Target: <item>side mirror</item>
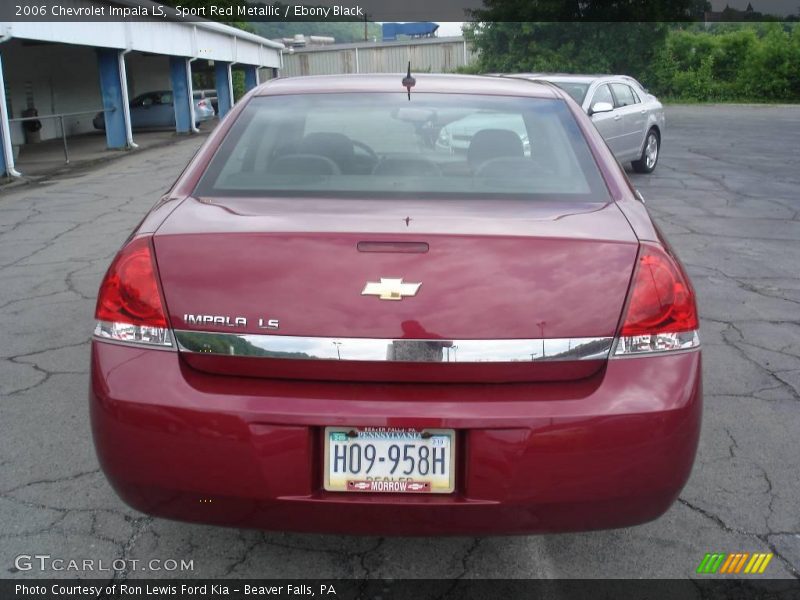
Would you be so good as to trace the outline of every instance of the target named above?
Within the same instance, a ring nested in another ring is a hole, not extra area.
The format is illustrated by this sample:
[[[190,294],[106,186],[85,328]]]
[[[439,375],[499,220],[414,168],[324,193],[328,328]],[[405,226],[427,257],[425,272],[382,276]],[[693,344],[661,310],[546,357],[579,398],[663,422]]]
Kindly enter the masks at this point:
[[[590,108],[589,112],[589,116],[599,113],[611,112],[615,109],[612,104],[607,102],[597,102]]]

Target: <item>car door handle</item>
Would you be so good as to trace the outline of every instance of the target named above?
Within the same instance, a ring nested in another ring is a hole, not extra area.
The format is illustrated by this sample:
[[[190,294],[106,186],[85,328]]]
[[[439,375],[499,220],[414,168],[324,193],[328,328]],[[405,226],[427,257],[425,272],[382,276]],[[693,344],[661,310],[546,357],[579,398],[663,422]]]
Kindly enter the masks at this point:
[[[620,120],[621,118],[621,116],[620,115],[616,115],[612,118],[616,121]]]
[[[646,109],[642,109],[641,108],[640,113],[644,115],[647,112]]]

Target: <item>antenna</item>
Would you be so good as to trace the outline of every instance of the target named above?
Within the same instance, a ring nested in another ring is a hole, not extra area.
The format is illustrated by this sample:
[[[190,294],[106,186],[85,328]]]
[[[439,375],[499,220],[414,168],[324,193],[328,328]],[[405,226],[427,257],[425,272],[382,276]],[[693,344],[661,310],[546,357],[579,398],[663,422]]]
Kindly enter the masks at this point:
[[[415,86],[416,81],[414,77],[412,77],[411,72],[411,60],[408,63],[408,69],[406,77],[403,78],[402,83],[403,86],[406,87],[408,95],[408,99],[410,102],[411,94],[411,88]]]

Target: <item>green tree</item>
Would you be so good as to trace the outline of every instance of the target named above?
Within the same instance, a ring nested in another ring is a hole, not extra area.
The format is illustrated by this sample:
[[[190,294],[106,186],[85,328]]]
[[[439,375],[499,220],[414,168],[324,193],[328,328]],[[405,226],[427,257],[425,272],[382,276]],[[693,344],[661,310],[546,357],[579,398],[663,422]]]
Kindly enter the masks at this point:
[[[480,54],[478,65],[479,70],[508,72],[521,71],[612,72],[625,73],[645,79],[651,62],[664,43],[669,30],[667,23],[687,21],[701,14],[708,6],[705,0],[527,0],[484,0],[484,8],[472,11],[473,24],[465,33]]]
[[[665,23],[651,22],[537,22],[480,22],[468,27],[465,34],[479,52],[478,69],[485,72],[545,72],[624,73],[647,80],[650,65],[659,49],[663,46],[669,29]]]
[[[760,42],[749,55],[740,75],[740,85],[751,96],[765,100],[787,100],[796,101],[800,100],[800,33],[795,25],[789,33],[780,24],[774,23],[768,25]]]
[[[669,34],[664,47],[656,54],[652,66],[654,92],[676,100],[709,101],[800,101],[800,30],[796,24],[765,23],[753,24],[730,23],[705,29],[672,30]]]
[[[464,32],[479,53],[477,64],[470,69],[475,72],[523,72],[620,73],[635,76],[656,94],[669,101],[719,101],[800,102],[800,26],[795,22],[746,22],[707,24],[680,20],[700,13],[709,7],[701,0],[688,0],[675,3],[670,14],[661,2],[638,3],[626,0],[556,2],[552,0],[485,0],[486,8],[474,12],[475,20]],[[668,15],[674,22],[658,22],[657,15]],[[598,21],[605,15],[604,19],[617,18],[619,22]]]

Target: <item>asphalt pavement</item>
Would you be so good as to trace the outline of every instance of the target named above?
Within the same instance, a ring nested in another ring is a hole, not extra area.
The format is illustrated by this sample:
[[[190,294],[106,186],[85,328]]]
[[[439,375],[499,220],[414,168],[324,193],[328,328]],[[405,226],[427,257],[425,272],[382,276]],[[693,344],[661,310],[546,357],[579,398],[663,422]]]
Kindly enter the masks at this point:
[[[191,157],[202,139],[189,137],[170,146],[135,152],[118,160],[29,185],[0,190],[0,578],[96,577],[121,579],[143,577],[451,578],[462,577],[630,577],[691,578],[706,552],[774,552],[765,576],[800,578],[800,445],[800,152],[800,107],[676,106],[667,109],[668,130],[655,174],[630,176],[691,274],[700,301],[706,401],[702,436],[694,472],[678,502],[660,520],[634,528],[577,534],[509,537],[395,538],[306,535],[220,528],[150,518],[128,508],[117,498],[99,470],[91,440],[87,401],[89,344],[96,291],[104,271],[123,240]],[[106,571],[56,571],[14,560],[17,556],[39,554],[69,560],[90,559]],[[149,560],[192,560],[192,570],[172,571]]]

